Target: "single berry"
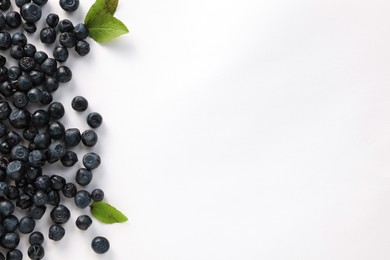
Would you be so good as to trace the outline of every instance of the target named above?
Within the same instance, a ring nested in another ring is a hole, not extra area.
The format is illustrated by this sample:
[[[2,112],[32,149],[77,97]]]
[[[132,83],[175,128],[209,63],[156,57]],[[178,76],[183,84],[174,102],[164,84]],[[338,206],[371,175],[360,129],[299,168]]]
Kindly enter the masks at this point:
[[[77,42],[75,47],[75,51],[81,56],[83,56],[87,55],[90,51],[90,47],[89,43],[84,40],[81,40]]]
[[[21,16],[18,12],[14,11],[8,11],[6,15],[6,24],[11,28],[18,28],[21,24],[22,23]]]
[[[88,129],[90,130],[85,130],[82,134],[82,142],[85,146],[89,147],[93,147],[97,143],[98,139],[98,137],[97,133],[93,130]]]
[[[63,166],[68,167],[70,167],[74,165],[78,162],[78,158],[76,153],[72,151],[66,151],[65,155],[60,158],[62,159],[60,159]]]
[[[79,130],[80,129],[74,128],[70,128],[66,130],[64,134],[64,139],[65,143],[68,147],[72,147],[76,146],[80,143],[81,139],[81,134]]]
[[[103,190],[99,189],[94,189],[91,193],[91,197],[93,201],[98,202],[102,201],[104,198],[104,194]]]
[[[46,18],[46,22],[48,26],[54,28],[58,25],[59,21],[59,17],[58,15],[54,13],[50,13]]]
[[[89,152],[83,156],[83,161],[82,159],[83,164],[88,170],[92,170],[98,168],[101,162],[100,156],[97,154],[93,152]]]
[[[75,197],[75,196],[77,193],[77,188],[75,184],[71,183],[66,183],[66,184],[62,190],[63,195],[67,198],[71,198]]]
[[[4,248],[9,249],[15,249],[18,245],[20,241],[20,238],[18,234],[13,232],[8,232],[10,233],[6,233],[0,237],[0,243]]]
[[[82,96],[77,96],[72,99],[71,105],[74,110],[80,112],[85,111],[88,107],[88,102],[86,98]]]
[[[26,22],[31,23],[35,23],[40,20],[40,19],[42,15],[42,11],[40,6],[34,3],[26,3],[21,7],[21,11],[20,13],[22,17]]]
[[[51,211],[50,216],[52,221],[57,224],[65,224],[70,218],[71,214],[69,210],[66,206],[62,205],[58,205]]]
[[[57,241],[61,240],[64,236],[65,234],[65,230],[61,225],[55,224],[51,226],[50,225],[48,237],[52,240]]]
[[[110,247],[110,243],[109,242],[105,237],[97,236],[92,241],[91,246],[94,251],[99,254],[103,254],[107,252],[108,251]]]
[[[23,259],[23,255],[21,251],[15,248],[16,249],[12,249],[7,252],[6,257],[7,260],[21,260]]]
[[[65,32],[69,32],[73,30],[74,26],[72,22],[70,20],[66,19],[59,21],[58,25],[58,29],[61,33]]]
[[[47,44],[51,44],[55,42],[56,38],[56,32],[53,28],[49,27],[45,27],[41,30],[40,34],[40,38],[41,42]]]
[[[30,245],[38,245],[43,243],[44,241],[44,237],[42,233],[38,231],[36,231],[32,232],[29,236],[29,241]]]
[[[69,12],[73,12],[77,10],[79,6],[79,0],[60,0],[59,3],[61,8],[66,11]]]
[[[102,116],[98,113],[97,112],[93,112],[89,114],[88,113],[87,119],[87,123],[90,127],[94,128],[98,128],[102,124],[103,120]]]
[[[77,40],[83,40],[88,37],[89,33],[88,27],[83,23],[78,23],[80,24],[75,25],[73,31],[74,35],[75,35]]]
[[[77,192],[74,198],[75,203],[77,207],[82,208],[86,208],[91,202],[91,196],[89,192],[85,190],[81,190]]]
[[[34,260],[38,260],[43,258],[45,254],[45,252],[43,246],[40,244],[34,244],[36,245],[32,245],[29,247],[27,252],[30,259]]]
[[[23,234],[27,234],[32,232],[35,228],[35,221],[32,217],[28,216],[24,216],[26,217],[22,217],[19,222],[19,232]]]
[[[76,220],[76,222],[75,222],[77,227],[81,230],[87,230],[89,228],[93,221],[92,220],[88,215],[83,215],[79,216]]]
[[[93,176],[92,172],[84,168],[80,168],[76,173],[76,175],[75,179],[78,184],[82,186],[85,186],[89,184],[92,180]]]
[[[68,49],[66,47],[60,46],[56,46],[53,51],[53,55],[54,59],[55,59],[59,62],[64,62],[68,59],[69,55]]]

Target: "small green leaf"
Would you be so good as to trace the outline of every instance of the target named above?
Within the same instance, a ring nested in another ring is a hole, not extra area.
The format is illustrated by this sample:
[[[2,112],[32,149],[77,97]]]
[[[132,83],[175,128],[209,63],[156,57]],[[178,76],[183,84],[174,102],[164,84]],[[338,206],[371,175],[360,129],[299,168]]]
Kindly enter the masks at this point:
[[[87,14],[84,20],[84,23],[88,25],[89,22],[99,16],[105,14],[110,14],[112,17],[115,13],[118,5],[119,0],[96,0],[96,2],[92,5]]]
[[[107,224],[120,223],[126,222],[128,219],[126,216],[114,207],[104,202],[95,202],[90,205],[91,210],[91,214],[97,219],[102,222]]]
[[[88,25],[89,31],[89,36],[96,41],[101,43],[109,41],[129,32],[128,28],[118,19],[108,14],[104,14],[97,17],[90,21]]]

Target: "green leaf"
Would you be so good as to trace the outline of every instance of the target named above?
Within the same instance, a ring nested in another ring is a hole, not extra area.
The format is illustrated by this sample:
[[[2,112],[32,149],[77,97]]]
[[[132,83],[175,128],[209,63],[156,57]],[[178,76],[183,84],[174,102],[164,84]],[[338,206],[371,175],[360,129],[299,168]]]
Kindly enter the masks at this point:
[[[118,4],[119,0],[96,0],[96,2],[92,5],[87,14],[84,20],[84,24],[88,25],[90,21],[101,15],[108,14],[112,16],[115,14]]]
[[[90,205],[91,210],[91,214],[97,219],[102,222],[107,224],[120,223],[126,222],[128,219],[126,216],[114,207],[104,202],[95,202]]]
[[[101,43],[109,41],[129,32],[128,28],[119,20],[112,16],[107,14],[103,14],[96,17],[92,20],[90,20],[88,24],[89,32],[89,36],[96,41]]]

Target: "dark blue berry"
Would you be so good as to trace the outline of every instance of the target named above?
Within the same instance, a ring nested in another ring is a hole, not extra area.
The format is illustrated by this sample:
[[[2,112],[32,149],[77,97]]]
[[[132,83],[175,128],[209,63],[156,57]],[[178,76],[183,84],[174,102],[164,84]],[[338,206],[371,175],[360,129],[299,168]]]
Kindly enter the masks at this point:
[[[8,164],[6,169],[7,177],[12,180],[16,181],[21,179],[26,172],[27,170],[27,165],[22,162],[18,160],[13,160],[15,161],[12,161]]]
[[[44,127],[48,125],[50,121],[50,117],[48,112],[46,110],[40,109],[32,113],[31,118],[31,122],[32,122],[34,126],[39,127]]]
[[[19,223],[19,219],[14,215],[9,215],[2,220],[2,224],[4,228],[5,232],[14,232],[18,227]]]
[[[90,127],[94,128],[98,128],[102,124],[103,120],[102,116],[98,113],[97,112],[93,112],[89,114],[88,113],[87,119],[87,123]]]
[[[11,5],[11,1],[9,0],[1,0],[0,3],[0,9],[1,11],[5,11],[9,9]]]
[[[36,206],[41,207],[39,206],[44,206],[46,205],[48,201],[48,197],[46,193],[41,190],[37,190],[33,196],[33,204]]]
[[[82,134],[82,142],[85,146],[89,147],[93,147],[97,142],[98,141],[98,137],[97,133],[93,130],[88,129],[90,130],[85,130]]]
[[[41,89],[37,87],[34,87],[28,91],[27,94],[28,101],[32,103],[39,103],[42,99],[43,95]]]
[[[34,219],[41,219],[43,215],[44,215],[46,210],[46,206],[39,206],[31,205],[29,208],[29,216],[30,216]]]
[[[84,186],[88,185],[92,180],[93,176],[92,172],[84,168],[80,168],[76,173],[76,174],[75,180],[79,185]]]
[[[65,230],[61,225],[55,224],[51,226],[50,225],[49,231],[49,235],[48,233],[49,239],[56,241],[58,241],[60,240],[64,237],[65,233]]]
[[[43,86],[46,91],[51,92],[55,92],[59,87],[59,82],[56,77],[48,76],[47,75],[44,81],[44,86]]]
[[[35,62],[38,64],[42,64],[48,57],[48,56],[45,52],[41,51],[37,51],[34,56]]]
[[[72,99],[71,105],[74,110],[80,112],[85,111],[88,107],[88,102],[86,98],[82,96],[77,96]]]
[[[50,177],[51,185],[52,189],[55,190],[59,191],[63,189],[65,187],[66,181],[62,176],[57,175],[53,175]]]
[[[41,30],[40,34],[40,38],[41,42],[47,44],[51,44],[55,42],[56,38],[57,35],[55,30],[53,28],[49,27],[45,27]]]
[[[81,56],[83,56],[87,55],[90,51],[90,47],[89,43],[84,40],[81,40],[77,42],[75,47],[75,51]]]
[[[91,196],[89,192],[85,190],[81,190],[77,192],[74,198],[75,203],[77,207],[82,208],[86,208],[91,202]]]
[[[29,162],[32,167],[40,167],[45,165],[46,159],[46,155],[44,151],[42,150],[32,150],[29,154],[29,159],[28,157]]]
[[[69,128],[71,129],[67,129],[64,134],[64,139],[65,143],[68,147],[72,147],[76,146],[80,143],[81,139],[81,134],[79,130],[80,129],[74,128]]]
[[[2,32],[5,28],[6,30],[6,19],[3,13],[1,11],[0,13],[0,29]]]
[[[103,190],[99,189],[94,189],[91,193],[91,197],[93,201],[98,202],[102,201],[104,198],[104,194]]]
[[[50,216],[52,221],[57,224],[64,224],[68,222],[70,218],[71,214],[69,210],[66,206],[62,205],[58,205],[51,211]]]
[[[34,86],[39,86],[43,84],[45,79],[45,74],[43,72],[35,70],[34,70],[29,73],[29,74],[32,79]]]
[[[89,33],[88,27],[83,23],[80,23],[74,26],[73,32],[77,40],[83,40],[88,37]]]
[[[42,15],[42,11],[40,6],[34,3],[25,3],[21,8],[20,14],[25,21],[29,23],[34,23],[40,20],[40,19]]]
[[[67,183],[62,190],[63,195],[67,198],[71,198],[75,197],[75,196],[77,192],[77,188],[75,184],[71,183]]]
[[[11,28],[18,28],[21,24],[22,23],[21,16],[18,12],[14,11],[8,11],[6,15],[6,24]]]
[[[60,159],[63,166],[68,167],[70,167],[74,165],[78,162],[78,158],[76,153],[72,151],[66,151],[65,155],[60,158],[62,159]]]
[[[46,156],[47,162],[52,163],[56,162],[61,159],[60,158],[64,156],[67,150],[66,151],[66,147],[64,143],[59,141],[60,142],[55,142],[49,145],[49,146],[46,152]]]
[[[21,6],[27,3],[31,2],[31,0],[15,0],[15,3],[17,7],[23,7]]]
[[[40,6],[41,6],[45,5],[48,1],[49,0],[32,0],[34,3]]]
[[[28,43],[24,46],[25,55],[29,57],[34,57],[34,56],[37,51],[35,45]]]
[[[43,244],[44,240],[44,237],[42,233],[38,231],[36,231],[32,232],[29,236],[29,241],[30,245],[39,245]]]
[[[16,206],[22,209],[26,209],[30,207],[33,203],[31,196],[30,196],[26,194],[22,193],[17,199],[16,204]]]
[[[10,144],[11,146],[15,146],[17,144],[21,141],[21,136],[16,132],[12,130],[11,130],[9,131],[8,131],[6,136],[5,137],[6,142]]]
[[[62,9],[68,12],[74,12],[79,6],[79,0],[60,0],[59,3]]]
[[[8,130],[7,126],[3,123],[1,121],[0,123],[0,138],[4,137],[6,134]]]
[[[89,228],[93,221],[92,220],[88,215],[82,215],[77,218],[75,223],[77,227],[81,230],[87,230]]]
[[[57,70],[56,75],[57,80],[61,83],[65,83],[69,82],[72,78],[72,72],[69,67],[65,66],[59,66]]]
[[[17,108],[25,108],[29,101],[27,96],[25,92],[20,91],[16,91],[12,96],[12,101],[13,105]]]
[[[54,59],[55,59],[59,62],[64,62],[68,59],[69,55],[68,49],[66,47],[60,46],[56,46],[53,51],[53,55]]]
[[[59,119],[63,117],[65,113],[65,110],[63,104],[59,102],[53,102],[49,105],[48,110],[49,114],[52,119]]]
[[[30,75],[22,75],[18,78],[17,82],[17,86],[18,90],[25,91],[25,92],[29,90],[33,87],[34,87],[33,81]],[[21,69],[23,70],[22,67]]]
[[[24,47],[21,45],[13,45],[12,47],[11,45],[10,52],[10,56],[15,59],[20,59],[25,56],[24,51]]]
[[[4,120],[8,118],[12,110],[11,111],[11,107],[10,107],[8,102],[6,101],[0,101],[0,120]]]
[[[36,181],[34,183],[35,187],[39,190],[41,190],[45,192],[46,193],[50,192],[52,190],[51,186],[51,182],[50,177],[46,175],[42,175],[42,176],[37,177]]]
[[[83,161],[82,159],[83,164],[88,170],[92,170],[98,168],[101,162],[100,156],[97,154],[93,152],[89,152],[83,156]]]
[[[60,139],[64,136],[65,130],[65,128],[63,124],[58,121],[51,121],[48,125],[46,130],[48,134],[49,134],[52,139],[56,140]]]
[[[2,199],[0,202],[0,215],[3,217],[9,216],[13,214],[15,207],[14,203],[11,201],[7,199]]]
[[[23,27],[26,32],[28,33],[32,33],[36,32],[37,28],[35,24],[36,23],[29,23],[25,22],[24,24],[23,22]]]
[[[58,25],[59,21],[59,17],[58,15],[54,13],[50,13],[46,18],[46,24],[50,27],[54,28]]]
[[[74,25],[73,24],[70,20],[66,19],[59,21],[58,25],[58,29],[61,33],[65,32],[69,32],[73,30],[74,29]]]
[[[6,32],[0,32],[0,49],[5,50],[10,48],[12,44],[12,41],[10,33]]]
[[[19,232],[23,234],[27,234],[32,232],[35,228],[35,221],[32,217],[28,216],[25,216],[21,218],[19,222]]]
[[[23,255],[21,251],[15,248],[16,249],[12,249],[7,252],[6,259],[9,260],[21,260],[23,259]]]
[[[13,127],[17,128],[18,129],[22,129],[28,126],[31,120],[31,116],[29,112],[26,109],[22,108],[14,108],[11,112],[9,116],[9,121]]]
[[[29,151],[27,147],[21,144],[18,144],[13,147],[11,151],[11,159],[14,160],[18,160],[22,162],[27,162],[28,160],[30,151]]]
[[[41,65],[41,71],[47,75],[53,75],[57,70],[57,61],[55,59],[51,58],[47,58]]]
[[[20,193],[18,188],[16,186],[12,185],[8,185],[4,190],[4,193],[8,199],[13,200],[17,199]]]
[[[64,32],[60,34],[59,38],[59,42],[62,46],[67,48],[71,48],[75,46],[77,42],[77,40],[73,32]]]
[[[53,101],[53,97],[51,93],[47,91],[43,91],[43,93],[42,91],[43,95],[42,99],[40,103],[43,105],[47,105],[51,103]]]
[[[33,141],[37,148],[40,149],[47,149],[51,143],[51,139],[49,134],[47,133],[40,133],[36,135]]]
[[[60,202],[61,199],[60,196],[59,192],[55,190],[53,190],[48,193],[48,204],[53,206],[57,206]]]
[[[19,76],[23,75],[22,74],[22,71],[19,66],[13,66],[9,67],[7,72],[8,74],[9,79],[13,81],[17,80]]]
[[[35,67],[35,60],[31,57],[25,56],[27,57],[22,57],[19,61],[19,66],[23,71],[28,72],[32,71]]]
[[[34,260],[38,260],[44,258],[45,252],[43,246],[40,244],[34,244],[36,245],[32,245],[29,247],[27,252],[30,259]]]
[[[27,39],[26,35],[22,34],[24,33],[19,32],[15,32],[14,34],[13,32],[12,39],[12,44],[14,45],[18,45],[25,46],[27,43]]]
[[[110,247],[110,243],[109,242],[105,237],[97,236],[92,241],[91,246],[94,251],[99,254],[103,254],[107,252],[108,251]]]
[[[10,232],[6,233],[0,237],[0,243],[4,248],[9,249],[15,249],[18,245],[20,241],[20,238],[18,234],[13,232]]]

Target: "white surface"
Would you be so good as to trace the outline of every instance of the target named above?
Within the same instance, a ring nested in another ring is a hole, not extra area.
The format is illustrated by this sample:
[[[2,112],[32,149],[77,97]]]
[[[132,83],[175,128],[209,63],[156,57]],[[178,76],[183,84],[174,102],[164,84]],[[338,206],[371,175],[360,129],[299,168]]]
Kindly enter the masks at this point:
[[[89,234],[103,234],[111,240],[111,252],[103,256],[94,256],[84,235],[69,237],[48,250],[48,259],[176,260],[258,260],[345,260],[390,259],[390,134],[390,61],[390,18],[388,1],[348,0],[307,1],[211,0],[190,1],[186,0],[121,0],[116,14],[131,30],[130,34],[104,45],[93,44],[90,56],[71,63],[75,79],[62,90],[64,101],[80,93],[88,98],[92,109],[102,113],[106,124],[99,130],[100,138],[99,148],[103,163],[97,174],[102,176],[98,183],[106,192],[107,200],[125,212],[129,218],[128,224],[111,226],[95,225]],[[87,10],[93,1],[82,1],[81,13]]]

